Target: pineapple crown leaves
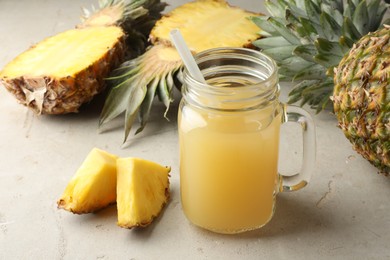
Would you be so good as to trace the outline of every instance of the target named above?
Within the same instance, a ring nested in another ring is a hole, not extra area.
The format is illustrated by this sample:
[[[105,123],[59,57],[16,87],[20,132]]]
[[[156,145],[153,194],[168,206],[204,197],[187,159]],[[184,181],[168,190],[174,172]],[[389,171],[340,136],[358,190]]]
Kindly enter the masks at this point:
[[[136,134],[143,130],[148,119],[153,100],[156,94],[166,107],[165,118],[173,97],[173,89],[181,87],[182,79],[181,70],[183,63],[178,53],[169,39],[169,31],[175,28],[180,28],[194,54],[209,48],[227,46],[238,47],[247,46],[249,41],[258,38],[258,27],[247,18],[257,14],[229,6],[225,0],[198,0],[179,6],[157,22],[149,37],[153,45],[141,57],[126,63],[116,71],[108,83],[113,86],[104,106],[100,121],[100,128],[114,118],[126,111],[125,126],[125,142],[137,114],[141,124]],[[204,33],[201,25],[206,22],[210,24],[208,31],[224,23],[223,33],[207,34],[200,38],[196,35]],[[137,96],[132,92],[135,87],[143,88]],[[226,24],[226,17],[234,14],[235,19]],[[134,107],[140,108],[127,107],[128,102],[135,102]],[[215,15],[216,11],[220,15]],[[135,95],[135,99],[131,98]]]
[[[94,14],[98,13],[105,9],[113,8],[119,10],[119,19],[112,22],[121,24],[126,22],[126,19],[136,20],[148,14],[150,18],[154,18],[155,21],[161,17],[161,12],[166,8],[167,4],[158,0],[131,0],[133,1],[125,0],[98,0],[99,8],[92,6],[91,11],[83,7],[83,11],[84,15],[81,18],[83,22],[87,20]]]
[[[279,67],[280,80],[299,82],[289,94],[289,103],[300,101],[301,106],[307,103],[319,112],[328,106],[333,90],[333,78],[334,70],[344,55],[352,47],[354,43],[369,32],[377,30],[382,24],[383,18],[388,6],[380,0],[350,0],[346,1],[340,0],[266,0],[265,4],[270,16],[252,17],[253,21],[263,30],[259,33],[266,38],[256,40],[253,44],[275,59]]]
[[[99,0],[99,7],[95,8],[93,5],[91,10],[83,8],[84,15],[82,17],[83,24],[79,26],[100,25],[120,25],[127,35],[126,41],[129,51],[129,56],[133,58],[138,56],[144,52],[148,44],[148,36],[156,21],[161,18],[161,13],[167,5],[166,3],[159,0]]]
[[[173,100],[173,88],[178,87],[175,79],[180,77],[178,74],[182,65],[181,60],[167,64],[165,62],[163,67],[160,66],[160,62],[156,59],[157,53],[162,46],[157,45],[152,47],[142,55],[136,58],[123,63],[119,68],[114,71],[111,77],[107,79],[108,83],[112,87],[106,100],[100,118],[99,129],[105,124],[125,112],[125,133],[124,142],[126,142],[133,124],[138,116],[138,120],[141,126],[136,130],[135,134],[140,133],[145,127],[149,117],[154,98],[157,95],[161,102],[162,101],[166,108],[164,115],[166,117],[170,104]]]

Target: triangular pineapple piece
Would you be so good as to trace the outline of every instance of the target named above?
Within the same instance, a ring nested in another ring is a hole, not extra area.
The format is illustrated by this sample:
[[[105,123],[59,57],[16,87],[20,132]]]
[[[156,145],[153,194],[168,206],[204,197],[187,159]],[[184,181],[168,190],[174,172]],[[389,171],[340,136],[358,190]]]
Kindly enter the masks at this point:
[[[125,228],[130,228],[138,226],[144,227],[150,224],[154,218],[158,216],[162,209],[169,199],[169,178],[170,167],[165,167],[153,162],[137,158],[121,158],[117,160],[117,198],[118,220],[118,225]]]
[[[78,214],[94,212],[116,202],[116,182],[117,180],[116,165],[117,156],[108,153],[95,147],[88,155],[67,186],[61,198],[57,203],[58,207]]]

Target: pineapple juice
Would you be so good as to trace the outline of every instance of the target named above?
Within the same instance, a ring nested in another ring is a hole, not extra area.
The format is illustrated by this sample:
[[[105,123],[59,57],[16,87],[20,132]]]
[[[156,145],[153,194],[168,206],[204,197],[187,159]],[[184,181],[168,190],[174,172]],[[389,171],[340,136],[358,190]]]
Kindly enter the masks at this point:
[[[261,227],[273,217],[275,193],[278,178],[277,169],[279,138],[279,132],[281,121],[281,113],[279,103],[272,103],[263,108],[237,113],[225,111],[233,106],[230,102],[224,103],[217,99],[219,105],[218,110],[208,110],[187,106],[182,102],[179,112],[180,164],[181,195],[183,210],[189,220],[193,223],[204,228],[221,233],[236,233]],[[254,78],[234,78],[227,76],[214,81],[208,81],[209,84],[227,87],[235,87],[249,85]],[[237,92],[234,96],[238,99],[243,99],[241,92]],[[235,104],[235,109],[240,109],[245,103]],[[204,104],[208,102],[207,98],[201,98]]]
[[[182,208],[188,219],[194,224],[215,232],[232,234],[260,228],[272,218],[277,192],[300,190],[309,183],[314,166],[316,149],[315,140],[315,125],[309,113],[300,108],[280,103],[279,98],[280,89],[278,84],[277,65],[272,59],[260,52],[248,49],[223,47],[203,51],[194,57],[205,80],[197,80],[190,75],[187,70],[183,71],[182,99],[178,116],[178,126],[180,149],[180,181]],[[280,125],[285,122],[298,123],[302,128],[303,150],[302,166],[300,172],[288,176],[278,173],[278,157]]]

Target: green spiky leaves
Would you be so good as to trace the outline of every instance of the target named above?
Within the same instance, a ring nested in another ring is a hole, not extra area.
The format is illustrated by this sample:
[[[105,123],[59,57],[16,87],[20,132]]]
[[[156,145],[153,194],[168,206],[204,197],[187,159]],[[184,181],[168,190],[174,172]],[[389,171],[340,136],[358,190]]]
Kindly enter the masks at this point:
[[[333,88],[333,74],[334,68],[353,45],[358,40],[369,32],[374,31],[380,27],[388,6],[380,0],[349,0],[344,4],[344,0],[266,0],[265,5],[271,16],[267,17],[256,17],[252,19],[262,30],[260,34],[267,37],[254,42],[254,45],[262,49],[267,54],[276,60],[279,67],[280,80],[299,82],[289,94],[289,103],[301,101],[301,105],[308,104],[319,112],[330,105],[329,98],[332,94]]]
[[[173,89],[181,86],[180,70],[182,66],[182,61],[176,49],[172,47],[169,34],[174,29],[180,29],[183,36],[192,54],[196,54],[207,49],[219,47],[252,47],[251,42],[258,38],[258,28],[249,18],[258,14],[233,7],[223,0],[198,0],[189,2],[174,9],[158,21],[148,37],[153,45],[141,56],[135,60],[127,62],[115,72],[114,76],[108,81],[113,88],[109,94],[101,115],[100,126],[123,113],[126,113],[125,126],[125,142],[128,137],[131,128],[138,115],[140,126],[135,133],[139,133],[144,128],[149,116],[154,97],[158,96],[166,107],[165,116],[172,101]],[[235,19],[225,19],[231,16]]]
[[[142,131],[148,121],[154,97],[157,95],[166,107],[165,116],[173,99],[173,88],[177,87],[174,80],[177,76],[182,65],[182,62],[175,50],[171,47],[167,47],[162,45],[157,45],[152,47],[145,53],[137,58],[124,63],[118,69],[114,71],[114,75],[107,80],[112,87],[105,103],[99,123],[100,127],[125,112],[125,133],[124,142],[126,142],[133,124],[137,117],[141,126],[137,129],[136,134]]]

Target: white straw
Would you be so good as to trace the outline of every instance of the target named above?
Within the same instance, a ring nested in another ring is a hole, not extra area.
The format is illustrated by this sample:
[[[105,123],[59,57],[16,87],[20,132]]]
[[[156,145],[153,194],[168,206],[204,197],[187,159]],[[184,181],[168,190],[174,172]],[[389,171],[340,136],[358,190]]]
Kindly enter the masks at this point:
[[[206,82],[199,68],[186,43],[185,42],[183,37],[179,30],[180,29],[173,29],[170,33],[170,35],[171,39],[177,50],[180,56],[183,61],[185,66],[192,77],[196,80],[202,83],[206,84]]]

